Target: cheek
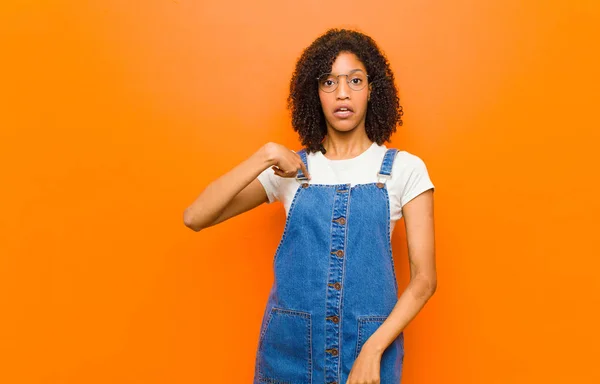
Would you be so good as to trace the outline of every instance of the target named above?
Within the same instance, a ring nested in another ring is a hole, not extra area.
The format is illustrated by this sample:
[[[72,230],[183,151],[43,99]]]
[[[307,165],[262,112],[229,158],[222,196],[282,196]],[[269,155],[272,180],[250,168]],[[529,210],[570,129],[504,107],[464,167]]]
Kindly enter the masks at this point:
[[[332,102],[328,96],[329,95],[325,95],[322,93],[320,93],[319,96],[322,109],[325,111],[329,110],[332,104]]]
[[[365,95],[361,95],[359,99],[356,100],[358,105],[360,105],[360,109],[365,112],[367,112],[366,111],[368,107],[368,96],[366,93]]]

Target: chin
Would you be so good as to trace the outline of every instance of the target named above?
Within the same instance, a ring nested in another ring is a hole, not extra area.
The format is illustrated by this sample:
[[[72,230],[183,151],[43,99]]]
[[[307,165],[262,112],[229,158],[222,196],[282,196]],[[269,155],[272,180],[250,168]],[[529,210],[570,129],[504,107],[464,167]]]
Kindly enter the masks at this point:
[[[335,131],[342,132],[349,132],[353,131],[356,127],[357,126],[353,126],[349,127],[333,127]]]
[[[346,120],[347,121],[338,121],[334,124],[330,124],[330,127],[334,129],[335,131],[344,132],[348,132],[353,130],[359,126],[361,122],[358,122]]]

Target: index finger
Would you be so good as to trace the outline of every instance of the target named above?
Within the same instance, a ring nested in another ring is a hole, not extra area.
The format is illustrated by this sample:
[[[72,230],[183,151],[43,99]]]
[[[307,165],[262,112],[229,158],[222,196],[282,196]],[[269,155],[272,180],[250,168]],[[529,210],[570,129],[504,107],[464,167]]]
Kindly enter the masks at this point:
[[[307,169],[303,161],[301,160],[300,166],[305,176],[309,179],[311,179],[310,174],[309,174]]]

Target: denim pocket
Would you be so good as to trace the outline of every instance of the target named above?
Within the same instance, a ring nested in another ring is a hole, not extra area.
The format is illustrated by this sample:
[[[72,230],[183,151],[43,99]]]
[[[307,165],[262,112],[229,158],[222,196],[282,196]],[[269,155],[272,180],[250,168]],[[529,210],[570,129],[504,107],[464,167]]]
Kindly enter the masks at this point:
[[[399,383],[401,378],[402,369],[404,354],[404,334],[402,331],[397,338],[385,349],[382,355],[381,360],[380,379],[382,384],[389,383]],[[358,316],[358,330],[356,350],[355,355],[355,360],[358,356],[363,346],[369,337],[372,336],[387,318],[387,316],[376,315]]]
[[[382,323],[386,320],[387,316],[358,316],[358,328],[357,343],[355,355],[355,360],[361,352],[362,347],[368,338],[380,327]]]
[[[312,343],[311,330],[311,314],[303,311],[273,307],[261,333],[258,349],[259,358],[258,363],[259,383],[280,384],[311,384],[312,359],[311,354]]]

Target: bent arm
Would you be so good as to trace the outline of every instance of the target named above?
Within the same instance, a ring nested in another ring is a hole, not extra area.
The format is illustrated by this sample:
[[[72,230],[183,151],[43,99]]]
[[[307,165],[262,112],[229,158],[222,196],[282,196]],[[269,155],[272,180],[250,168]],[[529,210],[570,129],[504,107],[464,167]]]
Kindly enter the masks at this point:
[[[409,260],[410,266],[410,281],[405,290],[401,295],[392,311],[376,332],[369,338],[365,344],[366,349],[376,353],[381,354],[420,311],[435,292],[437,287],[435,255],[433,199],[433,189],[429,189],[413,199],[403,207],[404,218],[406,227]]]
[[[271,149],[271,143],[267,143],[241,163],[208,185],[190,206],[185,209],[183,218],[186,226],[196,232],[221,222],[253,208],[268,200],[265,190],[257,179],[258,175],[267,168],[275,164]]]

